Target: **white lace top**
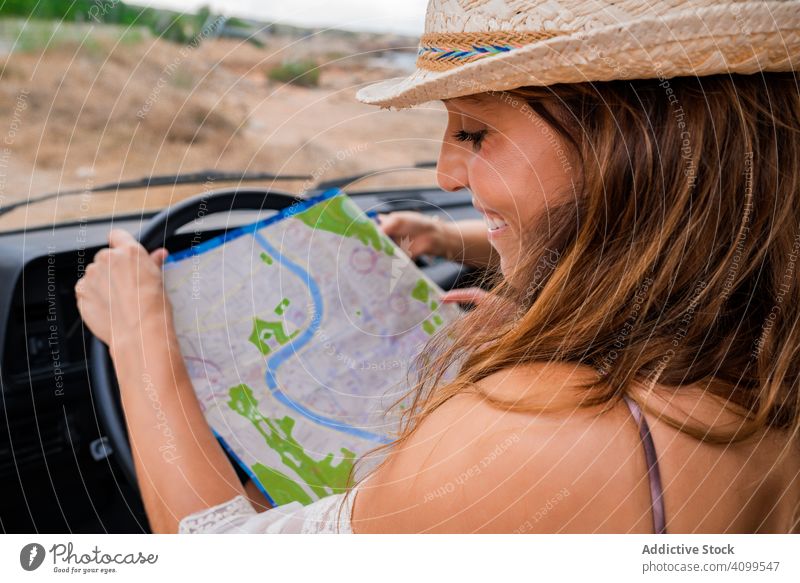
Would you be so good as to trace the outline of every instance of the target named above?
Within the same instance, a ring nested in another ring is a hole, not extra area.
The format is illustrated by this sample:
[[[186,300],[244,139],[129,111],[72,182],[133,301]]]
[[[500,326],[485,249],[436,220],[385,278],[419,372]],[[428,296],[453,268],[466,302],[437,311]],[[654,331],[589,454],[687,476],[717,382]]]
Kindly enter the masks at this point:
[[[329,496],[306,506],[294,501],[258,514],[246,498],[240,495],[219,505],[184,517],[179,524],[178,534],[209,533],[294,533],[298,534],[321,533],[333,533],[352,534],[350,520],[355,492],[351,492],[346,501],[343,494]],[[346,508],[339,509],[346,502]]]

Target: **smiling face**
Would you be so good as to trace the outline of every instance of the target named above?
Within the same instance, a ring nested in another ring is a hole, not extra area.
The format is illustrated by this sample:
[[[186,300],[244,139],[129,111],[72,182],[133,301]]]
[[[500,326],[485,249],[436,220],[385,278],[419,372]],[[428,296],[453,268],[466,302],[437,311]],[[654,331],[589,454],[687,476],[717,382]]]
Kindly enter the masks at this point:
[[[521,99],[508,94],[500,95],[484,93],[444,101],[449,116],[437,167],[437,177],[440,187],[448,192],[466,188],[472,192],[474,206],[484,216],[489,240],[500,256],[502,271],[507,278],[523,252],[524,235],[549,208],[572,194],[572,166],[565,153],[567,149],[556,132]]]

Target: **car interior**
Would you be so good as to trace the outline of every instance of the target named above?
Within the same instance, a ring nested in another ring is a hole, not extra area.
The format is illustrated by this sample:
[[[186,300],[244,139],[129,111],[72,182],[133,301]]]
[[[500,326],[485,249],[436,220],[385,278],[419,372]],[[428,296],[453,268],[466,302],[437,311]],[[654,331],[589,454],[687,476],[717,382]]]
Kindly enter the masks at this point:
[[[113,402],[113,381],[103,377],[109,370],[107,355],[93,347],[93,339],[80,321],[73,287],[95,253],[107,244],[107,233],[112,226],[139,236],[149,228],[150,240],[144,246],[164,246],[171,252],[266,217],[277,211],[273,199],[297,199],[266,187],[240,187],[204,192],[177,207],[183,210],[179,218],[172,208],[159,212],[127,214],[0,233],[0,381],[4,430],[0,436],[0,474],[5,494],[0,501],[0,529],[7,533],[147,533],[150,527],[135,483],[119,402]],[[447,192],[435,187],[345,190],[365,211],[385,213],[400,210],[415,210],[447,220],[477,218],[469,191]],[[447,260],[422,257],[415,263],[444,290],[480,284],[479,272]],[[311,197],[327,188],[353,183],[348,178],[338,183],[321,184],[303,196]],[[243,481],[248,477],[233,463]]]

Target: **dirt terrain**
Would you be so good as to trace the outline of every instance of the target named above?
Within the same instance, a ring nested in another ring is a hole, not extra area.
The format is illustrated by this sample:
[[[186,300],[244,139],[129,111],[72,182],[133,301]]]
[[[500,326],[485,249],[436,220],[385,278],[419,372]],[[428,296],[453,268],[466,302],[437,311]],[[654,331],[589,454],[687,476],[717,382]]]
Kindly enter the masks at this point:
[[[275,36],[262,48],[236,40],[208,40],[196,46],[182,46],[145,36],[133,39],[95,32],[88,36],[38,50],[0,54],[0,206],[40,194],[154,175],[210,170],[309,174],[320,180],[435,159],[444,125],[443,109],[439,103],[403,111],[388,111],[358,103],[353,94],[363,83],[408,73],[375,52],[399,40],[355,34],[335,42]],[[67,197],[17,210],[0,217],[1,230],[87,217],[159,208],[203,190],[202,185]],[[313,58],[322,65],[319,86],[310,88],[269,80],[266,73],[286,59]],[[435,183],[432,170],[416,170],[378,177],[357,187]],[[313,184],[307,181],[277,182],[274,187],[298,193]]]

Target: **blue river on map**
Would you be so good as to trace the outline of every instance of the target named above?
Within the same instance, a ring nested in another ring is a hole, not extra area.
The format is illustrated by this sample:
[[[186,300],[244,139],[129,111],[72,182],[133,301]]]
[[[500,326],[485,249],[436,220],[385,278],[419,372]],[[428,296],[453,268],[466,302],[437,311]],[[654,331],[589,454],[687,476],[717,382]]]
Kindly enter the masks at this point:
[[[283,363],[296,354],[297,350],[303,347],[312,340],[321,323],[323,315],[323,303],[321,293],[317,284],[304,269],[284,256],[259,233],[255,232],[253,236],[261,247],[284,267],[299,277],[308,288],[313,302],[314,312],[310,326],[299,335],[296,339],[277,350],[272,357],[268,359],[265,377],[265,382],[271,393],[278,401],[313,422],[326,427],[364,439],[384,444],[393,442],[388,437],[349,425],[337,420],[322,416],[312,411],[303,405],[293,400],[279,389],[276,376],[277,370]]]

